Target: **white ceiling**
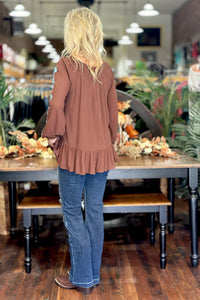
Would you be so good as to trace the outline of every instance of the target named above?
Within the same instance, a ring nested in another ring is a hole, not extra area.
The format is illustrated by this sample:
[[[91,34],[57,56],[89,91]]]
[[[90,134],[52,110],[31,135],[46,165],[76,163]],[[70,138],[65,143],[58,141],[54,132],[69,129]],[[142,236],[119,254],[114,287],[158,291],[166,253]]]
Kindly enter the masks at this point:
[[[51,0],[24,0],[20,1],[14,0],[0,0],[0,1],[4,3],[9,10],[14,9],[15,5],[19,3],[23,4],[27,10],[31,11],[31,16],[24,20],[24,27],[26,28],[31,23],[37,23],[39,27],[43,30],[42,35],[45,35],[49,39],[53,39],[58,38],[63,39],[63,23],[67,12],[74,8],[79,7],[78,0],[59,0],[55,1]],[[122,32],[123,28],[127,27],[131,23],[137,21],[138,23],[137,11],[141,9],[147,1],[145,0],[100,0],[102,1],[95,0],[93,5],[89,7],[99,15],[102,21],[105,35],[109,38],[118,39]],[[151,2],[157,10],[159,10],[161,15],[168,14],[172,14],[188,0],[152,0]],[[151,17],[153,22],[155,17]]]

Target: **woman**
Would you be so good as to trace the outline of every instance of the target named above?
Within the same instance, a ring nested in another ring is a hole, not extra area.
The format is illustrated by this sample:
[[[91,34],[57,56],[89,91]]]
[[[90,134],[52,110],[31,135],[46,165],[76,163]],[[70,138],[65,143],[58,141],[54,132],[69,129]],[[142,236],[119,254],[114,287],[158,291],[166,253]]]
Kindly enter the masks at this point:
[[[58,174],[60,195],[62,200],[63,218],[68,234],[71,267],[69,276],[58,275],[55,280],[58,285],[67,289],[75,288],[82,292],[90,292],[94,286],[98,285],[100,280],[100,268],[103,245],[104,228],[103,217],[103,198],[108,170],[113,169],[118,158],[113,147],[117,134],[118,120],[117,97],[112,71],[108,64],[102,60],[101,55],[103,51],[103,38],[102,25],[98,16],[87,8],[79,8],[69,12],[66,17],[64,27],[64,37],[65,47],[63,54],[54,71],[53,89],[48,112],[47,122],[43,132],[43,137],[48,137],[50,146],[54,151],[58,164]],[[84,219],[81,208],[82,194],[84,192],[84,206],[85,210]]]

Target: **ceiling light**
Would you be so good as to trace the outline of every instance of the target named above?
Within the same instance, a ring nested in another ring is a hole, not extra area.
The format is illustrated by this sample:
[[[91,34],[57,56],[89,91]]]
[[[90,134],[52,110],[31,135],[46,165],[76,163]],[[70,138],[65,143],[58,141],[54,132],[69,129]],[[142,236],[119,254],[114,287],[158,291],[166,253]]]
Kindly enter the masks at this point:
[[[47,57],[50,59],[52,59],[56,57],[58,55],[56,51],[54,50],[50,53],[49,53]]]
[[[58,54],[57,56],[50,61],[53,63],[57,63],[59,61],[60,57]]]
[[[50,43],[46,38],[45,36],[40,36],[35,42],[36,45],[41,46],[45,46],[49,44]]]
[[[138,23],[131,23],[129,28],[126,29],[126,32],[129,33],[136,33],[134,34],[142,33],[144,30],[141,28],[140,28]]]
[[[24,32],[27,34],[34,35],[39,34],[43,31],[36,25],[38,24],[32,23],[31,23],[27,29],[26,28]]]
[[[30,16],[31,13],[29,11],[25,10],[25,7],[21,4],[19,4],[15,6],[14,10],[9,13],[9,14],[11,17],[22,18]]]
[[[158,11],[154,9],[153,5],[149,3],[148,3],[144,5],[143,10],[139,11],[138,14],[138,15],[142,16],[146,16],[146,17],[150,16],[154,16],[159,15],[159,12]]]
[[[49,44],[45,46],[42,50],[43,53],[50,53],[55,50],[51,44]]]
[[[134,43],[132,42],[134,41],[130,40],[129,36],[125,35],[123,36],[122,37],[118,42],[118,44],[123,45],[130,45]]]

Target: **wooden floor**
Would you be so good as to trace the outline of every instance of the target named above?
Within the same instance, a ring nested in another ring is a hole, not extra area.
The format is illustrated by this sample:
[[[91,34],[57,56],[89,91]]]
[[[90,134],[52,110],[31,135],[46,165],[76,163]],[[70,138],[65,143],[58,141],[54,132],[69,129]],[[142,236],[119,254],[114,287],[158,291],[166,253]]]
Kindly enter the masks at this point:
[[[150,246],[149,241],[149,230],[147,227],[147,217],[143,215],[128,215],[112,220],[105,221],[105,239],[101,272],[101,283],[98,287],[94,289],[90,295],[84,296],[75,290],[65,290],[59,287],[54,283],[54,279],[57,274],[65,274],[69,264],[69,256],[68,247],[66,243],[66,233],[59,216],[49,217],[45,221],[45,226],[40,234],[41,240],[41,245],[39,249],[32,252],[32,270],[31,274],[26,274],[24,270],[23,261],[24,257],[23,240],[23,233],[19,217],[19,223],[20,229],[18,239],[12,240],[6,236],[0,236],[0,257],[1,261],[0,270],[0,300],[77,300],[81,299],[102,300],[170,300],[187,299],[191,300],[200,299],[200,267],[196,268],[192,268],[190,262],[190,237],[187,212],[188,211],[187,200],[176,200],[175,221],[176,229],[173,235],[167,235],[167,266],[165,270],[161,270],[159,266],[159,255],[158,226],[156,230],[156,242],[154,246]]]

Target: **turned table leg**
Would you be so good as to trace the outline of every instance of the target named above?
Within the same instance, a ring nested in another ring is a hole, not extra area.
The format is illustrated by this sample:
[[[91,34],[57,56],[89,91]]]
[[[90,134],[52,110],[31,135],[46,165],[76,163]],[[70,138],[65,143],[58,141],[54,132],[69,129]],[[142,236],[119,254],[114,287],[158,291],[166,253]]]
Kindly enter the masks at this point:
[[[166,265],[166,256],[167,258],[166,251],[166,224],[160,224],[160,265],[161,269],[165,269]]]
[[[159,217],[160,229],[160,265],[161,269],[165,269],[166,265],[166,256],[167,258],[166,249],[166,232],[167,214],[167,206],[161,206],[160,209]]]
[[[154,245],[155,243],[155,213],[151,213],[150,216],[150,245]]]
[[[10,209],[10,237],[15,239],[17,231],[16,224],[16,182],[8,182],[9,199]]]
[[[24,235],[24,244],[25,254],[25,258],[24,260],[26,273],[30,273],[31,271],[31,260],[32,262],[31,255],[31,216],[32,218],[30,209],[24,209],[23,212],[23,217]]]
[[[171,235],[174,231],[174,203],[175,191],[174,187],[175,183],[175,179],[173,178],[169,178],[168,181],[168,198],[171,203],[171,206],[168,207],[168,230]]]
[[[190,168],[189,171],[189,182],[190,202],[190,212],[189,210],[190,215],[191,233],[191,261],[192,267],[198,267],[199,263],[198,246],[198,197],[198,168]]]

